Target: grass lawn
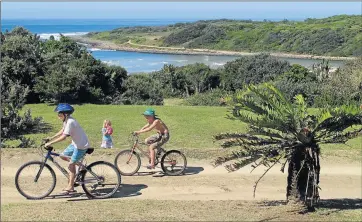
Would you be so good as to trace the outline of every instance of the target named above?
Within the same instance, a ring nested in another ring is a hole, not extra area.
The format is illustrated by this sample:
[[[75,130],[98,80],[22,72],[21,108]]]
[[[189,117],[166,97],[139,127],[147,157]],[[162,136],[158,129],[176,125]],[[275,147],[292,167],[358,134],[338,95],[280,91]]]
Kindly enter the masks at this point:
[[[245,124],[227,119],[225,118],[227,109],[223,107],[198,107],[176,106],[155,106],[156,114],[166,123],[170,130],[170,141],[165,148],[200,148],[204,149],[211,148],[218,148],[218,145],[213,143],[213,135],[217,133],[228,131],[241,131],[245,130]],[[104,119],[110,119],[114,130],[113,139],[116,147],[127,147],[129,144],[128,138],[131,132],[138,130],[146,124],[146,120],[141,114],[148,106],[131,106],[109,105],[96,105],[86,104],[84,105],[75,105],[75,110],[73,117],[77,119],[89,137],[92,146],[99,147],[101,142],[101,130]],[[53,111],[55,107],[44,104],[38,104],[36,105],[27,105],[26,108],[31,108],[33,116],[42,116],[46,122],[51,124],[54,128],[46,135],[51,135],[56,132],[62,127],[61,122]],[[29,135],[35,139],[40,139],[46,136],[45,134]],[[152,134],[152,132],[141,136],[143,137]]]
[[[50,204],[38,203],[26,203],[1,205],[1,221],[9,221],[13,220],[20,221],[59,221],[59,219],[70,221],[271,221],[360,221],[362,215],[361,210],[356,207],[357,200],[351,200],[335,204],[328,201],[321,203],[321,208],[317,211],[313,213],[303,214],[299,214],[296,207],[288,206],[278,202],[274,203],[270,201],[266,202],[246,201],[184,201],[160,200],[129,200],[125,199],[92,200],[83,202],[69,200],[65,203],[54,202]],[[341,208],[343,203],[345,208]],[[86,207],[79,207],[81,205]]]
[[[170,140],[166,145],[166,149],[174,148],[184,150],[196,150],[204,153],[203,155],[195,153],[196,157],[205,158],[209,155],[213,157],[219,154],[219,144],[213,142],[213,135],[223,132],[246,132],[246,124],[226,118],[227,108],[223,107],[178,106],[181,101],[175,100],[167,100],[165,106],[154,106],[156,113],[168,126],[170,130]],[[104,119],[111,119],[114,130],[113,138],[115,148],[122,149],[128,148],[130,143],[128,139],[131,132],[139,129],[145,125],[146,121],[141,114],[148,106],[101,105],[84,104],[74,106],[76,110],[73,116],[77,119],[87,134],[93,147],[98,148],[101,142],[101,130]],[[44,104],[32,104],[25,107],[31,109],[33,116],[42,116],[46,122],[53,127],[52,131],[45,134],[40,134],[28,135],[38,142],[43,138],[56,132],[61,128],[61,123],[57,116],[53,111],[55,107]],[[361,154],[362,142],[361,137],[348,141],[347,145],[322,145],[322,154],[344,157],[348,157],[353,159],[360,158]],[[62,148],[66,146],[66,142],[61,144],[56,144],[55,147]],[[153,132],[141,136],[144,138]],[[313,113],[317,110],[311,110]]]

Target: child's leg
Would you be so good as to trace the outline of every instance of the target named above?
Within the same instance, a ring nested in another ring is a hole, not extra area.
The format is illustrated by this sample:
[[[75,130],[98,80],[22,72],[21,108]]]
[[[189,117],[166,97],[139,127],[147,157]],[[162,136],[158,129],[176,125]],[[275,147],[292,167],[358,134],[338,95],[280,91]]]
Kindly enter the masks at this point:
[[[87,149],[83,150],[80,150],[75,148],[72,156],[71,159],[68,169],[70,170],[69,177],[69,182],[67,188],[64,190],[70,191],[74,190],[74,184],[75,180],[76,168],[77,162],[81,160],[84,156],[86,153]]]
[[[71,143],[62,153],[62,155],[58,156],[62,159],[69,162],[69,157],[73,155],[74,149],[74,147]],[[62,156],[63,155],[65,156]]]
[[[155,152],[154,145],[150,145],[149,147],[150,155],[150,167],[153,167],[154,169],[155,163]]]
[[[69,179],[67,188],[64,190],[69,191],[73,191],[74,189],[74,185],[76,170],[76,163],[70,163],[68,168],[70,172],[69,175]]]

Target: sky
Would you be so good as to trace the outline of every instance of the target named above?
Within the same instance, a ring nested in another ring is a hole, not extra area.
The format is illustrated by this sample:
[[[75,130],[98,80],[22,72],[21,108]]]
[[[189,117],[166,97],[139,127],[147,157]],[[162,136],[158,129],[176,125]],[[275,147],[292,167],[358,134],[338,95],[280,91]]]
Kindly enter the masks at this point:
[[[164,18],[171,19],[218,19],[222,18],[235,19],[253,19],[257,20],[268,19],[281,19],[300,20],[308,18],[321,18],[339,14],[361,14],[362,6],[362,2],[101,2],[1,2],[1,19],[68,19],[74,18],[83,19],[114,19],[118,18],[125,19],[160,19]]]

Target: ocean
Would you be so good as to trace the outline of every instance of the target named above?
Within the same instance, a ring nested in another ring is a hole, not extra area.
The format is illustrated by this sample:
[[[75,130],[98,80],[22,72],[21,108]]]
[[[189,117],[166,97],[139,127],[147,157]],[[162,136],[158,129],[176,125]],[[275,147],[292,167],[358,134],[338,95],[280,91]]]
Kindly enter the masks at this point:
[[[39,35],[43,39],[47,39],[52,35],[59,38],[59,32],[66,36],[79,35],[91,32],[106,31],[121,27],[134,26],[146,26],[167,25],[179,22],[192,22],[195,20],[149,19],[54,19],[44,20],[28,19],[26,20],[1,20],[1,27],[2,33],[7,30],[11,31],[15,26],[22,26],[30,31]],[[161,54],[130,52],[107,50],[102,50],[94,48],[87,49],[92,53],[94,57],[108,64],[119,65],[125,68],[129,73],[148,72],[159,70],[166,64],[172,64],[176,66],[181,66],[196,63],[204,63],[214,68],[222,66],[227,62],[236,59],[236,56],[217,56],[195,55],[183,55]],[[308,59],[291,59],[287,59],[292,64],[299,64],[308,67],[315,63],[319,62],[318,60]],[[343,65],[343,61],[330,61],[332,67],[339,67]]]

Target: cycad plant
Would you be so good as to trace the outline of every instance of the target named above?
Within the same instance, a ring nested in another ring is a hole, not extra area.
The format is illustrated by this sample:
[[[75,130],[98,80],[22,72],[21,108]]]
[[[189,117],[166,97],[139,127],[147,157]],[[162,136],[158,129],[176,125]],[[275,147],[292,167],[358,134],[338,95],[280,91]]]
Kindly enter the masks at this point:
[[[320,164],[319,160],[320,152],[320,144],[333,143],[344,143],[348,140],[358,136],[362,131],[362,116],[358,107],[346,106],[330,109],[320,109],[317,115],[308,114],[307,106],[302,95],[297,95],[292,103],[285,98],[278,89],[268,83],[256,86],[250,84],[246,90],[237,93],[227,100],[231,108],[229,117],[239,120],[248,124],[248,133],[223,133],[215,136],[215,140],[221,140],[224,148],[240,145],[241,149],[226,156],[218,158],[212,163],[216,166],[233,161],[225,166],[230,171],[234,171],[252,163],[253,169],[262,165],[267,167],[266,171],[256,182],[254,188],[254,196],[256,187],[261,178],[274,166],[279,163],[283,164],[281,169],[282,173],[288,163],[287,195],[287,201],[302,203],[310,209],[314,209],[315,204],[319,199],[319,186]]]

